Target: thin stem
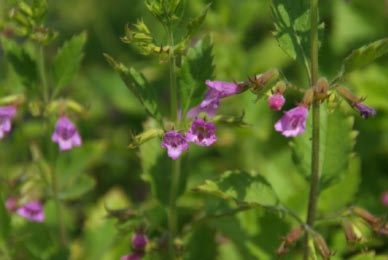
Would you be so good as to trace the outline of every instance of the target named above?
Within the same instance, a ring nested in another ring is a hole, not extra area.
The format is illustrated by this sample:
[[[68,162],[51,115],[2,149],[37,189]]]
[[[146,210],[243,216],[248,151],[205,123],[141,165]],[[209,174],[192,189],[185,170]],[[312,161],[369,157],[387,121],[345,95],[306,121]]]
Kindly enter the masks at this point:
[[[38,61],[39,75],[41,80],[42,88],[42,94],[45,105],[46,104],[49,102],[49,88],[46,73],[45,59],[44,50],[44,46],[42,45],[41,44],[38,48]]]
[[[169,63],[170,85],[170,91],[171,113],[171,118],[174,123],[178,124],[178,97],[176,79],[176,57],[174,53],[174,37],[172,25],[167,28],[169,40],[168,38],[170,48],[169,51]]]
[[[59,189],[58,188],[58,180],[56,172],[54,168],[54,166],[51,170],[52,184],[52,188],[53,196],[56,207],[57,220],[59,228],[59,236],[62,247],[66,247],[67,243],[66,233],[63,218],[62,210],[61,205],[58,194]]]
[[[307,220],[306,222],[307,226],[312,228],[315,220],[316,204],[318,196],[319,186],[319,166],[320,132],[320,107],[318,102],[312,101],[312,146],[311,167],[310,190],[308,205]],[[313,89],[318,81],[318,0],[311,0],[311,70],[311,80],[310,84]],[[308,239],[308,233],[306,233],[304,244],[304,258],[305,260],[309,259]]]

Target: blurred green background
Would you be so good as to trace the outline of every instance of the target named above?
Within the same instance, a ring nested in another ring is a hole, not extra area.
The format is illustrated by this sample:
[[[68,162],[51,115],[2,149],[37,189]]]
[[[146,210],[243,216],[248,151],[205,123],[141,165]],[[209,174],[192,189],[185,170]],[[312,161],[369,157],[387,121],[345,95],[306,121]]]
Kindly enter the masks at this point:
[[[141,56],[134,49],[120,41],[125,25],[142,18],[161,43],[166,40],[163,29],[147,11],[143,1],[125,0],[102,1],[98,0],[49,1],[48,26],[61,33],[53,45],[59,46],[73,35],[85,31],[89,34],[80,73],[63,94],[69,96],[88,107],[88,113],[77,121],[85,146],[76,149],[72,155],[63,156],[64,163],[72,158],[84,158],[84,163],[78,168],[95,180],[95,188],[81,197],[67,203],[68,223],[73,241],[71,248],[74,259],[117,259],[128,252],[130,247],[130,235],[118,235],[114,220],[105,219],[104,203],[112,208],[131,205],[135,207],[149,198],[149,186],[140,178],[141,168],[138,151],[127,148],[131,132],[140,133],[147,116],[138,102],[127,89],[116,73],[106,62],[101,54],[108,53],[122,62],[143,72],[159,92],[161,101],[168,96],[168,64],[160,63],[157,58]],[[227,114],[239,114],[245,111],[245,121],[251,125],[246,128],[234,128],[223,126],[217,128],[218,142],[210,148],[196,147],[189,152],[190,173],[189,190],[209,178],[214,178],[226,170],[233,169],[255,170],[267,177],[282,201],[303,216],[307,202],[308,186],[293,164],[288,140],[273,130],[273,125],[282,113],[270,111],[265,99],[255,103],[252,95],[245,93],[221,101],[221,112]],[[215,79],[225,81],[242,80],[272,68],[279,68],[287,79],[302,87],[308,87],[307,79],[302,68],[282,52],[272,34],[273,27],[269,0],[214,0],[204,24],[197,36],[199,40],[209,34],[214,44]],[[358,134],[351,166],[356,176],[350,189],[338,189],[327,193],[320,203],[323,210],[344,192],[350,194],[344,203],[359,205],[378,215],[387,214],[387,207],[380,202],[380,195],[388,189],[388,56],[384,56],[372,64],[348,75],[344,84],[360,97],[367,97],[365,103],[377,109],[377,116],[364,121],[355,111],[349,108],[345,112],[355,117],[354,128]],[[332,79],[339,71],[342,59],[354,49],[388,35],[388,2],[383,0],[370,1],[356,0],[321,0],[321,19],[325,24],[324,38],[319,55],[320,75]],[[230,217],[211,224],[212,228],[218,228],[224,237],[240,232],[243,245],[220,239],[218,259],[272,259],[279,241],[278,236],[284,236],[291,227],[278,216],[256,210]],[[19,173],[31,163],[31,154],[23,138],[32,131],[31,137],[39,136],[32,130],[21,133],[17,130],[26,120],[32,129],[34,124],[24,116],[19,116],[14,124],[15,138],[4,140],[0,143],[0,174]],[[0,85],[3,95],[22,91],[20,85],[0,54]],[[209,1],[187,1],[185,15],[192,17],[198,15]],[[336,230],[328,242],[334,248],[344,248],[344,241],[339,238],[341,231]],[[293,107],[300,98],[295,92],[287,96],[286,109]],[[43,250],[44,245],[36,246],[33,250]],[[242,252],[242,247],[253,252]],[[46,210],[50,213],[50,205],[46,205]],[[32,224],[27,229],[35,228]]]

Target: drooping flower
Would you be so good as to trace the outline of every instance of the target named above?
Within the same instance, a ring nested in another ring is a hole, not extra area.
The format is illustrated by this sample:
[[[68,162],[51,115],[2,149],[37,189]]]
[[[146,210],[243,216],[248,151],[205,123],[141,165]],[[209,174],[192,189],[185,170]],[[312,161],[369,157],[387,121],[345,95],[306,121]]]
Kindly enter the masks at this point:
[[[187,118],[194,118],[198,116],[201,112],[205,112],[210,117],[214,117],[216,114],[219,105],[220,99],[233,95],[238,94],[246,90],[246,87],[237,83],[232,83],[221,81],[214,81],[206,80],[206,84],[210,89],[206,92],[204,100],[197,106],[189,110],[187,114]]]
[[[5,107],[0,107],[0,139],[2,139],[3,138],[5,133],[10,132],[12,127],[11,124],[11,120],[16,114],[16,107],[14,106],[3,106]]]
[[[214,123],[210,122],[206,122],[202,119],[197,119],[192,122],[192,123],[191,127],[187,133],[186,135],[186,139],[188,142],[192,142],[198,145],[203,146],[209,146],[217,140],[216,136],[215,135],[215,127]]]
[[[282,133],[285,137],[293,137],[301,134],[304,133],[306,124],[306,120],[308,115],[308,109],[305,107],[300,105],[288,111],[284,112],[284,114],[282,118],[278,120],[275,124],[275,130]]]
[[[273,94],[268,98],[268,102],[271,110],[280,111],[283,106],[285,102],[285,99],[283,95],[279,94]]]
[[[41,222],[44,220],[45,216],[43,210],[42,204],[40,202],[36,201],[32,201],[25,204],[16,211],[17,214],[27,219],[28,220],[35,222]]]
[[[360,113],[361,117],[365,119],[368,119],[369,116],[375,116],[376,114],[376,110],[371,107],[369,107],[361,103],[357,103],[356,106],[356,107]]]
[[[139,260],[141,259],[141,255],[136,253],[131,254],[126,256],[121,257],[121,259],[119,260]]]
[[[148,238],[147,237],[144,233],[140,232],[136,233],[135,233],[132,238],[132,248],[136,251],[144,251],[148,242]]]
[[[73,146],[79,146],[83,143],[75,125],[71,122],[69,118],[65,116],[61,116],[63,117],[60,117],[56,124],[54,133],[53,133],[52,137],[52,141],[55,142],[59,144],[60,151],[66,151],[72,149]]]
[[[167,148],[168,154],[169,157],[175,160],[176,159],[181,155],[183,150],[188,150],[189,146],[187,142],[182,133],[181,133],[174,130],[173,131],[167,132],[163,137],[162,143],[161,146],[163,148]]]

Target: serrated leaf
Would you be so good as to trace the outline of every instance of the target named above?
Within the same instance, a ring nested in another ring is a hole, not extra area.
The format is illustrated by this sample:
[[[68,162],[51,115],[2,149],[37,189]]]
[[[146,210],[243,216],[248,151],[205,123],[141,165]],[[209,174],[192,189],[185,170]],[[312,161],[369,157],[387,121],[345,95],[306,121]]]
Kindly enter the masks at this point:
[[[321,105],[320,146],[320,185],[321,191],[326,188],[336,183],[341,180],[346,172],[354,143],[354,139],[356,135],[352,130],[353,120],[352,118],[347,118],[343,115],[338,107],[330,108],[324,105]],[[301,174],[308,180],[310,179],[311,151],[311,123],[306,123],[306,132],[303,134],[295,138],[291,144],[293,149],[292,154],[293,159]]]
[[[161,115],[158,108],[155,95],[155,92],[153,88],[148,82],[143,74],[138,72],[132,67],[128,69],[125,65],[116,61],[112,57],[107,54],[103,54],[108,63],[116,70],[127,87],[135,96],[144,107],[149,114],[159,121],[161,121]]]
[[[5,206],[6,205],[6,201],[3,198],[2,194],[0,194],[0,237],[1,239],[6,241],[9,235],[10,231],[10,226],[11,220],[8,212]]]
[[[206,17],[208,10],[211,5],[211,3],[208,3],[203,9],[200,15],[190,20],[188,24],[187,25],[187,30],[188,30],[187,34],[185,38],[190,39],[195,33],[203,23]]]
[[[4,50],[6,54],[8,60],[17,74],[23,85],[30,89],[35,89],[37,82],[37,65],[35,60],[26,52],[24,48],[16,44],[14,41],[3,38],[1,42]]]
[[[84,55],[83,50],[85,44],[87,39],[86,32],[81,33],[81,34],[74,36],[68,41],[66,41],[63,45],[58,51],[54,59],[53,64],[53,77],[55,89],[56,94],[60,89],[69,84],[79,70],[82,59]]]
[[[275,27],[276,29],[275,36],[280,46],[292,59],[297,60],[303,64],[305,55],[309,50],[309,45],[310,37],[309,32],[311,27],[310,22],[310,18],[309,1],[305,0],[297,1],[291,1],[273,0],[271,9],[273,14]]]
[[[342,74],[349,73],[368,64],[372,62],[376,59],[388,53],[388,38],[384,38],[364,46],[360,48],[355,50],[347,57],[346,57],[344,61]]]
[[[201,102],[205,93],[208,89],[205,84],[205,81],[212,78],[214,71],[213,59],[212,52],[212,46],[210,38],[206,37],[204,40],[200,41],[196,44],[194,48],[190,49],[187,56],[182,60],[182,66],[179,75],[179,81],[180,93],[182,108],[182,115],[186,115],[187,111],[194,106]]]
[[[194,190],[228,200],[233,200],[240,205],[258,206],[271,207],[275,207],[279,204],[278,197],[269,183],[262,176],[240,171],[227,171],[221,175],[221,177],[216,181],[206,180],[204,184],[199,186]]]

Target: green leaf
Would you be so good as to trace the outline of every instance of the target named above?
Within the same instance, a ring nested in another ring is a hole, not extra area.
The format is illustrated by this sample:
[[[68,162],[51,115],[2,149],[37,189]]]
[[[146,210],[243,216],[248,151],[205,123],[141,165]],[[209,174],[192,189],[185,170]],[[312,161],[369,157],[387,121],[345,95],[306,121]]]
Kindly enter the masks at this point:
[[[310,22],[310,6],[308,0],[295,1],[273,0],[272,3],[272,12],[274,19],[274,23],[276,31],[275,36],[280,46],[286,54],[288,54],[292,59],[297,60],[302,64],[305,62],[306,54],[309,53],[309,47],[310,37],[309,32],[311,27]]]
[[[364,46],[360,48],[353,51],[349,56],[345,58],[342,71],[342,75],[353,71],[367,65],[372,62],[376,59],[384,55],[388,52],[388,38],[384,38]]]
[[[186,115],[187,111],[194,106],[199,104],[203,98],[206,91],[208,89],[205,84],[205,81],[212,78],[214,71],[213,59],[212,52],[212,46],[210,38],[206,37],[204,40],[200,41],[196,44],[194,48],[190,49],[187,56],[183,59],[182,63],[182,67],[179,74],[179,83],[181,100],[182,108],[182,115]]]
[[[66,41],[63,45],[58,51],[54,59],[53,64],[53,77],[55,88],[56,93],[62,88],[71,82],[74,77],[80,68],[80,64],[84,55],[83,50],[85,44],[87,39],[86,32],[81,33],[81,34],[74,36],[68,41]]]
[[[0,194],[0,237],[1,239],[6,241],[9,235],[10,231],[10,226],[11,220],[8,211],[5,206],[5,201],[3,198],[2,194]]]
[[[215,234],[216,234],[215,230],[206,225],[201,225],[194,228],[191,235],[188,245],[188,250],[187,254],[188,256],[187,260],[208,259],[216,259],[217,251],[217,246],[215,238]]]
[[[116,61],[112,57],[105,53],[104,56],[107,61],[118,73],[125,84],[128,88],[135,96],[144,107],[148,113],[160,122],[162,118],[157,105],[156,100],[154,88],[148,82],[143,74],[138,72],[132,67],[128,69],[125,65]]]
[[[22,46],[20,46],[13,41],[7,39],[3,37],[1,42],[4,50],[6,54],[8,60],[17,74],[20,80],[23,85],[30,89],[35,89],[38,80],[37,77],[38,73],[37,72],[37,66],[36,62],[26,51]]]
[[[254,207],[256,206],[271,207],[276,207],[279,203],[278,198],[270,184],[260,175],[238,171],[228,171],[222,174],[218,181],[205,180],[205,184],[199,186],[194,190],[228,200],[234,200],[239,205],[246,205]]]
[[[62,191],[59,192],[59,198],[62,199],[68,200],[79,199],[80,197],[88,192],[93,189],[96,184],[95,180],[91,177],[87,175],[81,175],[81,176],[75,179],[74,178],[72,182],[68,182],[65,186],[62,187]]]
[[[321,105],[320,159],[320,188],[322,190],[336,183],[342,179],[347,169],[356,134],[352,130],[353,118],[346,118],[342,113],[338,107],[330,107],[323,105]],[[295,138],[291,144],[293,149],[292,157],[300,172],[308,181],[310,177],[311,153],[311,123],[307,123],[305,133]]]
[[[187,25],[187,35],[184,37],[187,38],[189,40],[196,32],[203,23],[206,17],[208,10],[210,7],[211,3],[210,3],[205,6],[200,15],[192,19],[191,18],[189,22]]]

